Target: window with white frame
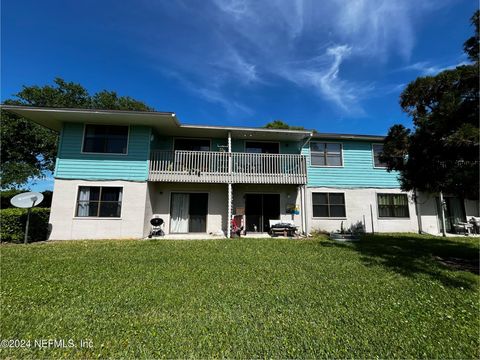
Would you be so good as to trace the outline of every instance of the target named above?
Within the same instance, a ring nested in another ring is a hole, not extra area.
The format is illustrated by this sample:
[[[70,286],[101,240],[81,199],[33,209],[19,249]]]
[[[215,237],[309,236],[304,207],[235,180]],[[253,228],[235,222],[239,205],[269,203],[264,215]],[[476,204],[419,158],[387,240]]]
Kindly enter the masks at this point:
[[[342,155],[342,143],[332,143],[312,141],[310,142],[311,164],[313,166],[327,166],[338,167],[343,166]]]
[[[345,198],[344,193],[312,193],[312,197],[313,217],[329,217],[342,218],[346,216],[345,205]]]
[[[387,167],[386,163],[385,163],[380,160],[380,156],[383,152],[383,144],[373,144],[372,147],[374,162],[374,167],[377,168],[385,168]]]
[[[378,215],[380,218],[384,217],[405,218],[409,218],[408,198],[406,194],[377,194],[378,210]]]
[[[87,186],[80,186],[78,191],[76,213],[76,217],[121,217],[122,193],[122,187],[109,187]]]
[[[83,147],[83,152],[88,153],[98,153],[121,154],[127,154],[128,138],[128,126],[104,125],[98,125],[86,124],[85,129]]]

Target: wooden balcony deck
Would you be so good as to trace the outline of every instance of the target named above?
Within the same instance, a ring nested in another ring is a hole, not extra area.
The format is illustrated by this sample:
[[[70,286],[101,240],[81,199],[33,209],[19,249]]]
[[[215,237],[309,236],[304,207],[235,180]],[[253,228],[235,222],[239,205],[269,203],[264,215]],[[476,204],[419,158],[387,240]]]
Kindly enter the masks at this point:
[[[214,152],[205,151],[151,151],[149,166],[149,181],[168,182],[224,183],[280,184],[305,184],[307,180],[306,159],[304,155],[294,154],[269,154]]]

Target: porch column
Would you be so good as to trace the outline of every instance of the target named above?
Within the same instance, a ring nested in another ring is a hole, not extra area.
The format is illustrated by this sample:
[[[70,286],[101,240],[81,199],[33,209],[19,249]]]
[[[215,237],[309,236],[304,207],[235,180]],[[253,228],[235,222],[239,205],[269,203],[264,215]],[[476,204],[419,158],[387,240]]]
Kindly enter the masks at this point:
[[[439,194],[440,208],[440,212],[442,227],[442,233],[443,237],[446,237],[446,227],[445,218],[444,205],[444,201],[443,194],[441,191]]]
[[[232,188],[232,183],[228,183],[227,188],[228,195],[227,206],[227,239],[230,239],[231,235],[231,231],[232,211],[233,193]],[[232,172],[232,154],[231,133],[229,130],[228,135],[228,169],[230,176]]]
[[[228,191],[228,205],[227,218],[227,238],[229,239],[231,235],[231,231],[232,211],[232,197],[233,199],[232,183],[231,185],[229,182],[227,191]]]

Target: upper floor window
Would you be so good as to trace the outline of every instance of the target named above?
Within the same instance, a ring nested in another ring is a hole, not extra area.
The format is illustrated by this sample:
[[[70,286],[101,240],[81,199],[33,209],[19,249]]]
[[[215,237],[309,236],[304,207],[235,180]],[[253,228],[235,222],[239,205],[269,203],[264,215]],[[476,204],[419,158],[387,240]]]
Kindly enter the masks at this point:
[[[389,217],[408,218],[409,216],[408,199],[406,194],[377,194],[378,208],[378,215],[380,218],[385,217]]]
[[[312,197],[313,217],[346,217],[345,204],[345,198],[344,193],[312,193]]]
[[[176,138],[174,141],[174,150],[198,151],[210,151],[210,140],[208,139],[192,139]]]
[[[383,152],[383,147],[385,147],[381,144],[373,144],[372,147],[374,162],[374,167],[377,168],[386,168],[387,166],[385,163],[380,160],[380,156]]]
[[[78,191],[76,217],[120,217],[121,213],[122,195],[122,187],[109,187],[87,186],[80,186]]]
[[[90,153],[127,154],[128,138],[128,133],[129,131],[128,126],[102,125],[93,125],[87,124],[85,126],[85,130],[83,146],[83,152]]]
[[[343,166],[342,153],[342,143],[329,143],[312,141],[310,144],[311,156],[311,166],[328,166],[339,167]]]

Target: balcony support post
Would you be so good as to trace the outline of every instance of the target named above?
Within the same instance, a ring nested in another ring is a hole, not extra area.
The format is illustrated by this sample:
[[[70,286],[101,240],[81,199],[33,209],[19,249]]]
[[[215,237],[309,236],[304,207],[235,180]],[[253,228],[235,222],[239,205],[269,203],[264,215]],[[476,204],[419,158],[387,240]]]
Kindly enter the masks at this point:
[[[232,184],[230,181],[227,186],[228,197],[227,202],[227,237],[229,240],[231,236],[232,212],[233,192],[232,188]],[[227,141],[228,147],[228,168],[229,174],[232,174],[232,150],[231,135],[231,131],[228,131],[228,137]]]
[[[232,185],[230,182],[227,186],[228,196],[228,200],[227,223],[227,236],[228,240],[231,236],[232,220],[232,208],[233,194]]]

